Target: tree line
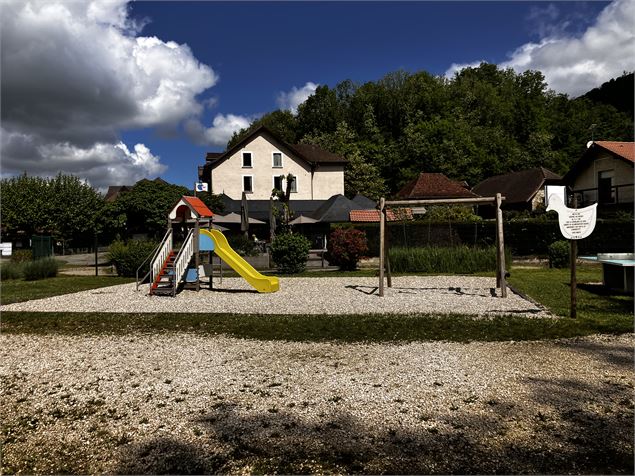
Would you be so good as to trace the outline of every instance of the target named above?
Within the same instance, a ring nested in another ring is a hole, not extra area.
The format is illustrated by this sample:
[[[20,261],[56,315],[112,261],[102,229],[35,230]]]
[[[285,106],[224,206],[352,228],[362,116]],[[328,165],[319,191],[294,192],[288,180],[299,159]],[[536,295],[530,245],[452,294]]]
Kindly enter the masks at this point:
[[[346,79],[332,88],[321,86],[299,107],[296,116],[287,110],[275,110],[254,121],[249,127],[234,134],[226,148],[231,147],[254,128],[264,125],[289,143],[315,143],[350,160],[345,175],[345,192],[349,197],[359,192],[373,199],[395,193],[407,182],[422,172],[441,172],[453,179],[466,181],[471,187],[489,176],[541,166],[563,175],[581,155],[591,135],[590,126],[596,124],[593,135],[596,140],[633,140],[633,120],[626,107],[622,112],[615,105],[598,102],[596,96],[573,99],[548,89],[543,74],[538,71],[516,72],[483,62],[479,67],[465,68],[450,79],[432,75],[424,71],[413,73],[399,71],[390,73],[379,80],[358,84]],[[632,73],[624,77],[632,82]]]
[[[77,177],[60,173],[52,178],[23,175],[1,179],[0,184],[1,190],[0,213],[2,220],[2,241],[23,240],[25,245],[32,235],[41,234],[53,236],[62,248],[75,247],[93,247],[96,233],[100,243],[107,244],[117,238],[126,239],[138,233],[147,235],[151,238],[159,238],[164,234],[167,226],[167,213],[183,195],[193,195],[193,191],[185,187],[168,183],[162,180],[141,180],[114,201],[105,201],[103,196],[88,184]],[[223,210],[218,196],[201,193],[200,197],[215,213]]]

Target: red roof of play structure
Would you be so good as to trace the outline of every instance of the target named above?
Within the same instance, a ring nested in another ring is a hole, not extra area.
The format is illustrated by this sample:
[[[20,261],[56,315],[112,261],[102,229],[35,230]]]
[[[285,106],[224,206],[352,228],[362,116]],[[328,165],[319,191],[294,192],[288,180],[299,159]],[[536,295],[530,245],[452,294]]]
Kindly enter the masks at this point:
[[[213,212],[207,207],[203,201],[196,197],[188,196],[182,196],[183,200],[185,201],[198,213],[200,217],[204,218],[213,217]]]

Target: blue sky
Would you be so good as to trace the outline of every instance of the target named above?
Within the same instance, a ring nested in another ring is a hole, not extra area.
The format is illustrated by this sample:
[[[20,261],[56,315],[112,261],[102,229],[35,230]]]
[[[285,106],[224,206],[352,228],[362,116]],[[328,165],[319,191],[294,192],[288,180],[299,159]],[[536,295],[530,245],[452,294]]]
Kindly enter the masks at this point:
[[[163,2],[112,0],[81,5],[51,2],[12,2],[3,13],[3,47],[2,82],[3,108],[2,175],[27,172],[47,176],[59,171],[78,174],[99,188],[159,175],[171,182],[192,187],[206,151],[221,151],[232,132],[262,114],[280,107],[293,108],[319,84],[333,86],[346,78],[363,84],[399,69],[449,75],[461,67],[487,61],[518,70],[541,69],[552,89],[575,96],[634,67],[633,2],[623,0],[604,2]],[[19,67],[23,74],[5,72]]]

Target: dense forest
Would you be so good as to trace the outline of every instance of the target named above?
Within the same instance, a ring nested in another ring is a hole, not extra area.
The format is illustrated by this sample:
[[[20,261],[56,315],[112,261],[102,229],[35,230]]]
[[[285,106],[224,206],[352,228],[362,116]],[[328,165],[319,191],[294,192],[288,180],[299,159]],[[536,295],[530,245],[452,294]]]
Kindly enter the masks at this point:
[[[440,172],[456,180],[466,181],[471,186],[492,175],[541,166],[563,175],[579,157],[592,133],[596,140],[633,140],[633,118],[625,105],[603,102],[600,96],[572,98],[548,89],[543,74],[537,70],[521,73],[484,63],[477,67],[464,69],[450,79],[423,72],[411,73],[400,71],[390,73],[377,81],[358,84],[346,79],[332,88],[321,86],[298,109],[297,114],[281,110],[268,113],[234,135],[228,144],[228,149],[245,134],[259,125],[266,126],[290,143],[314,143],[346,157],[350,161],[345,178],[346,195],[362,193],[374,199],[381,195],[394,193],[406,182],[421,172]],[[629,77],[632,85],[632,73],[619,82],[620,88]]]

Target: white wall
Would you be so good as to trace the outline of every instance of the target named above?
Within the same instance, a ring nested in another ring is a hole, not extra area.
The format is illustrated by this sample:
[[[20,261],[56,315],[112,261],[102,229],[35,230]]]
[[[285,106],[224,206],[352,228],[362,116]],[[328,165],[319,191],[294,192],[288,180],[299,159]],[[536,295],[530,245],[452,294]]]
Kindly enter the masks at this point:
[[[313,177],[313,188],[310,166],[303,160],[289,155],[286,150],[278,148],[260,134],[239,150],[212,170],[212,193],[217,194],[224,193],[231,198],[237,200],[241,199],[243,188],[243,175],[253,175],[253,192],[247,194],[250,200],[264,200],[269,199],[273,186],[273,177],[290,173],[296,176],[297,192],[291,195],[292,200],[329,199],[333,194],[344,193],[344,165],[319,166],[316,170]],[[242,152],[252,152],[252,167],[242,167]],[[282,168],[273,168],[273,151],[282,153]]]

